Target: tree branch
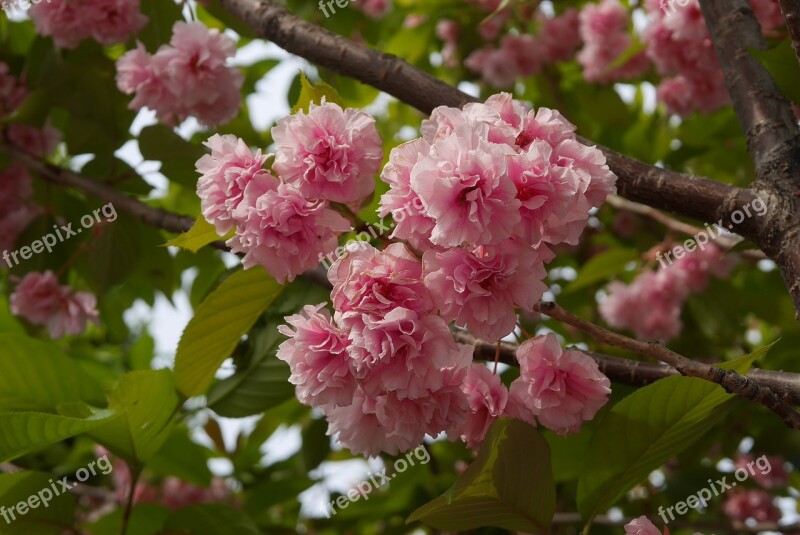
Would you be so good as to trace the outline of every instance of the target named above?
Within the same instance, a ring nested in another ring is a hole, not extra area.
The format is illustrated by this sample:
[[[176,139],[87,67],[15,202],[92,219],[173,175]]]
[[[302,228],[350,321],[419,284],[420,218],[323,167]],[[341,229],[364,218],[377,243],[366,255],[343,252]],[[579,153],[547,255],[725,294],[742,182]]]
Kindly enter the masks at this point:
[[[694,361],[672,351],[661,344],[654,342],[642,342],[610,331],[575,316],[552,302],[541,302],[536,306],[535,310],[552,318],[574,327],[588,334],[599,342],[629,350],[665,363],[673,367],[682,375],[703,379],[720,385],[728,392],[754,401],[768,408],[780,417],[788,427],[800,430],[800,415],[785,401],[770,389],[732,370],[726,370],[715,366]]]
[[[800,0],[779,0],[780,5],[789,34],[792,41],[792,46],[800,63]]]

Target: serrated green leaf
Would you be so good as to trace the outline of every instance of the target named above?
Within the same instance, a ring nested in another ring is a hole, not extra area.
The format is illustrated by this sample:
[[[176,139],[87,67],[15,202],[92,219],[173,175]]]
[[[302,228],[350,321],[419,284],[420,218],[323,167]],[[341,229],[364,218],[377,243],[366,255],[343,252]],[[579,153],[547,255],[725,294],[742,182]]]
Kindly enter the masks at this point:
[[[103,410],[86,419],[75,418],[52,414],[36,412],[24,412],[0,413],[0,462],[6,462],[64,440],[92,430],[113,420],[118,416],[113,410]]]
[[[437,529],[447,531],[459,531],[491,526],[516,531],[536,533],[545,532],[550,524],[555,510],[556,496],[550,459],[549,447],[538,431],[527,423],[513,419],[503,418],[494,422],[489,430],[476,459],[448,492],[415,511],[408,519],[407,523],[419,520]]]
[[[637,259],[639,254],[636,250],[630,249],[612,249],[596,255],[580,268],[577,278],[564,289],[564,293],[569,293],[584,288],[600,281],[605,280],[622,272],[625,265]]]
[[[259,316],[281,293],[283,287],[260,266],[252,269],[238,271],[227,279],[205,299],[184,331],[179,344],[175,364],[175,375],[178,388],[187,398],[205,393],[211,383],[218,368],[230,355],[241,339],[252,327]]]
[[[0,336],[0,410],[15,410],[52,411],[61,403],[80,401],[99,406],[104,405],[105,397],[102,386],[83,370],[78,363],[64,355],[55,344],[43,342],[21,334],[5,333]]]
[[[179,247],[195,253],[202,248],[214,242],[224,239],[218,235],[214,226],[209,223],[205,218],[201,216],[195,222],[190,230],[185,233],[180,235],[166,243],[167,246]]]
[[[323,82],[321,82],[312,85],[303,72],[300,72],[300,85],[301,83],[300,95],[297,102],[292,109],[293,114],[301,110],[308,114],[311,103],[319,105],[324,98],[327,102],[335,103],[343,107],[345,106],[342,99],[335,88]]]
[[[688,448],[720,419],[725,404],[734,401],[734,397],[715,384],[698,378],[671,376],[640,389],[625,398],[611,409],[599,424],[591,440],[582,476],[578,481],[577,507],[587,523],[610,507],[631,488],[642,481],[653,471],[675,456]],[[766,346],[731,362],[720,364],[721,368],[734,370],[744,375],[754,361],[766,354],[771,346]]]

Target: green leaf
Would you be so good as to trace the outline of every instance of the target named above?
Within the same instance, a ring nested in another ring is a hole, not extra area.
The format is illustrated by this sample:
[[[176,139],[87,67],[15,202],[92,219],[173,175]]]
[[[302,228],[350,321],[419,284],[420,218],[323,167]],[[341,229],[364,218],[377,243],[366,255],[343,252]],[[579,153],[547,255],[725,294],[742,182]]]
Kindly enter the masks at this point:
[[[0,505],[8,509],[24,501],[37,507],[29,509],[25,515],[18,514],[18,510],[14,509],[14,516],[6,509],[7,520],[0,521],[0,535],[59,535],[74,525],[74,518],[76,499],[72,494],[66,493],[56,496],[51,489],[51,474],[36,472],[17,472],[19,473],[0,474]]]
[[[787,38],[782,41],[775,47],[766,51],[750,50],[751,55],[762,62],[769,72],[771,76],[780,89],[787,98],[796,104],[800,106],[800,84],[797,83],[800,78],[800,64],[794,50],[791,45],[791,40]]]
[[[252,520],[241,512],[221,504],[202,504],[184,508],[174,512],[167,521],[165,528],[169,533],[197,535],[229,535],[234,533],[238,535],[259,535],[260,532]]]
[[[164,535],[163,528],[171,510],[163,506],[147,503],[140,503],[133,506],[127,525],[126,535]],[[119,535],[124,513],[124,507],[118,507],[111,512],[90,525],[85,526],[87,531],[92,535]]]
[[[301,110],[308,114],[311,102],[318,105],[321,104],[323,98],[328,102],[335,103],[344,107],[342,99],[334,87],[322,82],[311,84],[302,71],[300,77],[301,88],[299,99],[292,109],[293,114]]]
[[[555,509],[556,496],[550,460],[550,452],[547,443],[537,430],[526,423],[515,419],[502,418],[494,422],[489,430],[476,459],[461,476],[452,488],[443,495],[418,509],[409,518],[407,523],[419,520],[439,530],[450,531],[472,530],[479,527],[492,526],[515,531],[536,532],[546,531],[551,522]]]
[[[15,410],[52,411],[61,403],[80,401],[99,406],[105,403],[105,395],[102,387],[73,360],[64,355],[55,344],[39,341],[20,334],[6,333],[0,335],[0,403],[0,410]]]
[[[303,472],[309,472],[318,466],[327,458],[331,450],[330,443],[330,437],[327,435],[328,423],[325,418],[311,419],[304,427],[302,431],[302,447],[301,452],[303,463]]]
[[[259,414],[281,403],[294,396],[294,387],[289,382],[290,371],[288,366],[276,357],[277,347],[282,339],[275,324],[271,324],[255,335],[255,343],[248,366],[214,385],[209,393],[208,406],[222,417],[239,418]]]
[[[171,37],[174,23],[183,19],[181,9],[174,0],[141,0],[141,12],[149,18],[147,24],[138,35],[137,39],[144,43],[149,51],[153,53],[162,45],[168,43]]]
[[[82,229],[79,224],[76,230],[81,231],[93,232],[98,229],[100,234],[91,238],[91,245],[86,254],[82,255],[78,264],[79,268],[94,291],[99,294],[103,294],[110,288],[125,281],[136,268],[141,256],[142,245],[140,223],[130,216],[120,213],[114,222],[104,222],[101,228],[95,219],[95,226],[90,229]]]
[[[196,170],[196,163],[206,152],[202,146],[191,143],[185,140],[168,127],[160,124],[145,127],[140,133],[138,140],[141,153],[144,159],[161,162],[160,172],[170,180],[192,190],[196,188],[198,177]]]
[[[205,393],[211,383],[218,368],[230,355],[245,333],[249,331],[263,311],[278,297],[283,287],[260,267],[247,270],[241,270],[233,274],[205,299],[184,331],[178,347],[175,365],[175,375],[178,388],[187,398]]]
[[[208,487],[212,480],[212,474],[208,466],[208,450],[191,440],[188,430],[183,428],[174,428],[167,440],[155,456],[150,459],[147,467],[159,476],[170,475],[202,487]]]
[[[0,413],[0,462],[6,462],[21,456],[94,429],[113,420],[118,415],[111,410],[99,411],[87,419],[73,418],[59,415],[35,412]]]
[[[220,240],[221,238],[217,233],[215,227],[211,224],[201,215],[195,222],[190,230],[169,241],[166,245],[170,246],[179,247],[195,253],[200,249],[212,243]]]
[[[587,523],[610,507],[631,488],[642,481],[653,471],[675,456],[688,448],[717,422],[726,407],[735,398],[717,385],[701,379],[681,376],[672,376],[655,382],[629,395],[610,410],[599,424],[591,440],[582,476],[578,481],[577,507]],[[718,366],[725,369],[731,369],[743,374],[747,372],[754,361],[766,354],[771,346],[765,346],[748,355]]]
[[[639,253],[633,249],[612,249],[594,256],[582,267],[576,279],[564,289],[564,293],[569,293],[581,289],[619,274],[627,263],[635,260],[639,257]]]
[[[90,434],[118,455],[135,462],[146,462],[162,447],[169,437],[174,425],[173,415],[179,404],[179,399],[174,387],[171,370],[145,370],[131,372],[123,376],[119,384],[109,395],[110,407],[121,416]]]

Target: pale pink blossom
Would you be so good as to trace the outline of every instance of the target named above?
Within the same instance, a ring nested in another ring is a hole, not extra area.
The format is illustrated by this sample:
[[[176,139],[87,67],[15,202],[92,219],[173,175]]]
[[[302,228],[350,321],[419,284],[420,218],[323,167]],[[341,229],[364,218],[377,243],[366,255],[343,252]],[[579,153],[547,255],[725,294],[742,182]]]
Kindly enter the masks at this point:
[[[392,8],[392,0],[359,0],[352,3],[362,10],[369,18],[378,19],[385,17]]]
[[[436,310],[431,296],[422,281],[422,263],[403,243],[393,243],[380,252],[369,244],[354,252],[349,252],[332,264],[328,272],[328,277],[333,287],[331,297],[340,324],[349,328],[360,322],[362,314],[369,314],[381,317],[398,308],[408,309],[422,316],[434,313]]]
[[[13,314],[24,318],[33,324],[46,326],[51,337],[55,339],[68,335],[75,335],[83,332],[88,321],[98,322],[98,312],[96,308],[96,299],[92,294],[85,292],[75,292],[68,286],[61,286],[52,270],[43,273],[31,272],[20,281],[10,299],[11,309]]]
[[[375,185],[374,177],[378,174],[383,157],[382,142],[376,128],[374,119],[362,111],[350,108],[344,110],[335,103],[327,103],[317,106],[312,103],[308,114],[301,111],[278,121],[272,132],[276,147],[276,156],[273,168],[283,181],[295,185],[308,199],[321,199],[346,204],[355,210],[373,193]]]
[[[542,59],[546,63],[551,63],[567,61],[573,58],[576,50],[582,43],[582,38],[580,32],[580,24],[578,11],[573,8],[568,8],[561,15],[551,18],[545,17],[540,11],[537,16],[540,25],[537,37],[538,45]]]
[[[6,254],[9,250],[13,250],[18,238],[33,221],[41,214],[41,210],[37,207],[29,205],[24,205],[15,207],[4,213],[0,214],[0,251]],[[12,267],[15,261],[9,256],[3,256],[0,264],[0,268]]]
[[[149,20],[141,13],[139,0],[84,0],[77,2],[70,0],[48,0],[34,3],[27,12],[33,21],[39,34],[52,37],[57,46],[65,48],[75,48],[81,40],[91,38],[106,46],[125,42],[139,32]]]
[[[395,225],[390,237],[406,240],[413,246],[419,249],[428,249],[434,246],[429,240],[435,221],[425,213],[425,208],[421,200],[410,184],[411,171],[420,159],[430,152],[430,144],[425,140],[420,138],[400,145],[392,149],[389,160],[381,173],[381,180],[389,185],[389,189],[380,199],[379,216],[384,217],[391,215]]]
[[[209,487],[200,487],[171,476],[166,478],[162,483],[160,491],[162,496],[160,503],[170,509],[177,510],[194,505],[208,503],[222,503],[231,501],[232,493],[222,478],[214,477]]]
[[[741,454],[736,459],[734,465],[736,469],[742,469],[748,472],[750,478],[763,487],[769,489],[786,487],[789,482],[789,474],[786,469],[786,462],[783,457],[775,455],[763,455],[756,459],[752,454]]]
[[[198,22],[188,23],[179,21],[174,24],[172,37],[168,45],[162,45],[154,55],[149,55],[141,44],[127,53],[117,62],[117,86],[123,93],[136,94],[129,107],[136,110],[145,107],[155,110],[160,121],[173,126],[192,115],[206,126],[220,125],[230,121],[237,113],[241,100],[240,90],[244,80],[243,74],[237,69],[226,65],[227,60],[233,57],[237,48],[231,38]]]
[[[750,4],[762,28],[762,31],[781,29],[785,24],[783,15],[781,11],[779,0],[750,0]]]
[[[578,54],[577,59],[583,68],[584,78],[589,81],[603,83],[636,77],[644,73],[649,67],[648,59],[643,52],[638,52],[619,66],[614,66],[615,61],[633,45],[633,40],[628,33],[629,13],[618,0],[603,0],[599,3],[587,3],[580,13],[580,35],[585,45]]]
[[[724,250],[713,244],[708,244],[688,252],[679,259],[676,259],[672,268],[676,270],[676,276],[682,277],[690,291],[697,293],[703,291],[707,286],[711,274],[719,278],[724,278],[728,276],[735,263],[735,258],[726,255]]]
[[[473,52],[464,60],[464,66],[474,72],[479,73],[483,82],[495,88],[507,88],[513,85],[519,74],[515,58],[510,56],[501,49],[490,46],[486,46]]]
[[[49,120],[40,128],[38,128],[24,124],[11,124],[8,128],[8,138],[12,143],[35,156],[42,158],[51,155],[61,140],[61,133],[57,129],[53,128]]]
[[[772,522],[776,522],[780,520],[782,516],[780,509],[775,505],[773,496],[762,490],[750,490],[748,489],[735,492],[727,498],[724,504],[724,512],[730,518],[742,522],[752,519],[759,523]]]
[[[660,530],[645,516],[641,516],[624,525],[625,535],[662,535]]]
[[[508,401],[508,391],[498,375],[492,373],[484,364],[475,363],[470,366],[461,388],[466,396],[470,411],[464,424],[458,431],[460,438],[471,448],[475,450],[479,448],[490,426],[495,420],[503,415]]]
[[[246,268],[261,264],[279,282],[292,281],[301,273],[318,265],[321,258],[336,249],[339,235],[350,230],[351,226],[348,221],[321,201],[308,201],[298,190],[287,184],[280,183],[272,176],[257,176],[246,185],[242,200],[232,214],[236,225],[236,234],[227,242],[233,253],[244,253],[243,263]]]
[[[215,134],[204,143],[211,150],[211,154],[202,156],[196,163],[197,172],[201,174],[197,184],[197,193],[201,200],[201,207],[203,215],[207,221],[215,226],[218,234],[224,236],[234,228],[232,214],[243,198],[246,186],[257,177],[262,180],[272,175],[262,167],[271,154],[262,154],[260,149],[253,154],[244,141],[232,135],[223,136]]]
[[[416,312],[402,308],[396,308],[383,316],[363,314],[362,321],[354,325],[349,335],[351,344],[349,348],[356,376],[365,394],[372,397],[388,392],[393,392],[397,399],[420,399],[445,387],[447,378],[441,371],[446,369],[457,370],[463,368],[471,361],[471,347],[455,343],[446,323],[441,317],[434,315],[420,316]]]
[[[423,258],[426,285],[445,319],[464,325],[476,336],[489,342],[493,342],[511,333],[515,327],[517,319],[515,307],[530,311],[548,288],[541,280],[547,275],[540,254],[524,244],[510,240],[496,246],[483,246],[472,251],[456,248],[444,252],[428,251]]]
[[[279,332],[289,338],[278,347],[277,358],[289,364],[291,371],[290,382],[296,386],[296,394],[301,403],[316,407],[327,405],[342,406],[350,404],[357,385],[351,367],[351,359],[347,351],[349,344],[346,333],[337,328],[331,321],[329,312],[324,309],[324,304],[314,306],[310,305],[304,306],[302,314],[296,314],[285,318],[289,325],[283,325],[278,328]]]
[[[591,420],[600,408],[607,402],[610,391],[610,382],[606,376],[600,372],[596,362],[589,356],[577,350],[571,349],[562,350],[554,333],[526,340],[517,350],[517,358],[520,364],[520,377],[511,384],[510,394],[534,413],[540,424],[562,435],[577,432],[583,421]]]
[[[507,175],[507,157],[515,152],[510,147],[487,142],[488,127],[481,123],[459,125],[450,137],[434,142],[431,153],[420,160],[411,172],[411,185],[427,208],[427,214],[436,221],[431,234],[430,242],[442,246],[458,246],[463,243],[482,244],[496,243],[510,237],[520,220],[519,208],[520,203],[516,198],[516,189]]]
[[[4,251],[5,255],[9,255],[8,250],[12,250],[19,236],[40,213],[41,209],[31,202],[31,197],[33,193],[32,179],[26,168],[18,163],[14,163],[0,172],[0,251]],[[6,267],[13,267],[14,259],[9,256],[3,256],[0,266]]]
[[[28,95],[27,89],[24,82],[10,73],[9,67],[6,63],[0,62],[0,118],[9,115],[19,107]]]

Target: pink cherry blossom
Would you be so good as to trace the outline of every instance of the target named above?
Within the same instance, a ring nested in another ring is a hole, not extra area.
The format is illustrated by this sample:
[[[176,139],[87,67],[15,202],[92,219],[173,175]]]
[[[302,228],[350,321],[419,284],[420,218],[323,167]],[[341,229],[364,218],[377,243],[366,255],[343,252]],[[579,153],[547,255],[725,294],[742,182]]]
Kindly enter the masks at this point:
[[[509,56],[506,52],[501,49],[490,46],[486,46],[471,53],[464,61],[464,66],[473,71],[480,74],[483,82],[495,88],[507,88],[513,85],[519,74],[518,68],[514,57]]]
[[[735,258],[726,255],[724,250],[712,243],[688,252],[681,258],[675,260],[673,267],[676,271],[676,276],[682,277],[690,291],[697,293],[703,291],[708,283],[711,274],[719,278],[724,278],[728,276],[735,263]]]
[[[751,519],[761,523],[768,522],[776,522],[780,520],[782,515],[780,510],[774,503],[773,496],[762,490],[741,490],[734,493],[727,498],[724,505],[724,512],[730,518],[742,522]]]
[[[42,128],[38,128],[23,124],[11,124],[8,128],[8,138],[12,143],[35,156],[42,158],[51,155],[61,140],[61,132],[52,127],[48,120]]]
[[[53,272],[47,271],[43,273],[31,272],[20,281],[10,299],[12,313],[23,318],[36,325],[46,325],[50,336],[55,339],[60,338],[67,334],[72,335],[79,334],[85,330],[88,321],[98,323],[98,312],[96,308],[96,299],[92,294],[85,292],[75,292],[68,286],[61,286]]]
[[[374,119],[362,111],[350,108],[344,110],[335,103],[325,103],[319,106],[311,104],[308,114],[301,111],[278,121],[272,132],[276,147],[276,158],[273,168],[283,181],[295,185],[308,199],[321,199],[347,204],[356,210],[374,191],[374,177],[378,174],[383,157],[382,142],[376,128]]]
[[[435,307],[431,296],[422,281],[422,263],[404,244],[396,243],[388,246],[381,252],[369,245],[354,252],[349,252],[337,260],[328,270],[328,277],[333,286],[331,297],[339,323],[349,328],[361,321],[361,314],[369,314],[381,317],[398,308],[403,308],[415,312],[420,316],[435,313]]]
[[[10,73],[10,69],[6,63],[0,62],[0,118],[9,115],[20,106],[27,96],[28,92],[24,82]]]
[[[362,10],[365,14],[371,18],[376,19],[384,18],[392,8],[392,0],[358,0],[357,2],[354,0],[353,4]]]
[[[508,390],[497,375],[492,373],[484,364],[475,363],[470,366],[461,388],[466,396],[470,411],[464,424],[458,431],[462,440],[472,449],[478,449],[491,425],[495,420],[503,415],[508,401]]]
[[[162,496],[160,503],[170,509],[175,510],[181,509],[192,505],[208,503],[222,503],[231,501],[232,495],[231,491],[225,483],[224,479],[217,477],[213,478],[211,484],[208,488],[200,487],[171,476],[164,479],[162,483],[160,491]]]
[[[67,0],[49,0],[34,3],[27,12],[33,21],[39,34],[52,37],[57,46],[64,48],[75,48],[81,40],[91,38],[106,46],[125,42],[140,31],[149,20],[141,13],[139,0],[85,0],[78,2]]]
[[[520,363],[520,377],[511,384],[510,395],[536,415],[537,420],[544,426],[562,435],[576,432],[580,427],[582,422],[592,419],[600,408],[607,402],[610,391],[610,382],[606,376],[601,373],[595,361],[587,355],[577,350],[571,349],[562,350],[555,335],[549,334],[525,341],[517,350],[517,357]]]
[[[428,251],[423,257],[425,276],[424,281],[444,318],[466,326],[474,335],[487,341],[493,342],[513,332],[517,319],[515,306],[530,311],[548,287],[541,280],[547,275],[539,253],[519,242],[507,241],[497,246],[484,246],[472,251],[456,248],[444,252]]]
[[[509,237],[520,220],[519,209],[520,203],[516,198],[516,189],[507,175],[507,157],[514,152],[510,147],[487,142],[488,127],[481,123],[459,125],[450,137],[434,142],[431,153],[420,160],[411,172],[411,185],[427,208],[427,214],[436,221],[430,239],[432,243],[442,246],[458,246],[463,243],[484,244],[496,243]]]
[[[620,4],[619,0],[603,0],[599,3],[587,3],[580,13],[580,33],[584,46],[577,56],[577,60],[583,67],[585,80],[603,83],[640,76],[649,68],[648,58],[640,51],[617,67],[613,67],[614,62],[632,46],[634,40],[628,35],[629,15],[627,9]]]
[[[430,152],[430,144],[425,140],[420,138],[400,145],[391,150],[389,161],[381,174],[381,179],[391,187],[380,199],[379,216],[384,217],[391,215],[395,225],[390,237],[406,240],[415,248],[424,250],[434,247],[429,238],[436,221],[425,214],[425,208],[421,200],[410,184],[411,171],[420,159]]]
[[[641,516],[624,525],[625,535],[662,535],[660,530],[645,516]]]
[[[576,50],[582,43],[580,29],[579,12],[573,8],[568,8],[561,15],[551,18],[545,17],[540,11],[537,16],[540,26],[537,36],[538,45],[542,59],[545,63],[551,63],[567,61],[573,58]]]
[[[241,201],[232,214],[236,227],[236,234],[227,242],[233,253],[244,253],[243,263],[246,268],[261,264],[273,277],[282,282],[291,281],[298,275],[318,265],[322,257],[336,248],[339,234],[351,230],[349,222],[321,201],[308,201],[298,190],[287,184],[279,183],[274,177],[257,175],[247,184]]]
[[[350,404],[357,385],[351,369],[351,359],[347,351],[348,343],[346,334],[331,323],[330,315],[324,308],[324,304],[314,306],[306,305],[303,309],[303,313],[290,316],[285,319],[290,326],[283,325],[278,328],[279,332],[290,338],[278,347],[277,357],[289,364],[291,371],[290,382],[296,386],[296,394],[301,403],[316,407],[327,405],[342,406]]]
[[[234,56],[236,47],[232,39],[215,29],[210,29],[201,23],[185,23],[180,21],[175,23],[169,45],[162,45],[154,55],[149,55],[141,44],[137,48],[126,53],[117,63],[117,86],[123,93],[136,94],[129,107],[136,110],[145,107],[155,110],[159,119],[166,124],[174,126],[190,116],[195,116],[203,125],[212,126],[226,123],[236,115],[241,101],[240,91],[244,78],[238,69],[226,66],[226,61]]]
[[[737,457],[734,464],[736,469],[742,469],[748,472],[751,479],[755,481],[763,487],[768,489],[786,487],[789,482],[789,474],[786,469],[786,461],[782,456],[762,455],[757,459],[751,454],[742,454]]]
[[[773,30],[782,28],[785,24],[779,1],[777,0],[750,0],[750,4],[761,26],[763,31]]]
[[[262,155],[260,150],[253,153],[242,140],[230,135],[221,136],[216,134],[203,144],[211,149],[211,154],[202,156],[196,164],[197,170],[201,175],[197,184],[197,191],[201,201],[202,212],[207,221],[215,226],[219,235],[225,235],[234,228],[232,213],[242,200],[246,186],[257,177],[262,180],[272,175],[262,167],[271,154]]]

